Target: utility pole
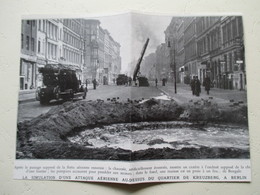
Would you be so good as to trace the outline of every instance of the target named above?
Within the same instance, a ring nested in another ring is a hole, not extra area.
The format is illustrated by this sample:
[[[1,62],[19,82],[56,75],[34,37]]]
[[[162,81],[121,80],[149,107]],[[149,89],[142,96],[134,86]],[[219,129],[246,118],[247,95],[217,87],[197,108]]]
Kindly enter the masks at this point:
[[[173,64],[174,74],[174,84],[175,94],[177,94],[177,90],[176,77],[177,79],[176,74],[176,57],[175,59],[176,54],[175,43],[175,39],[173,39],[173,43],[174,41],[173,45],[174,49],[173,47],[174,55],[174,60]]]
[[[170,49],[169,48],[170,56],[170,67],[173,68],[174,76],[174,88],[175,94],[177,94],[177,90],[176,77],[177,79],[176,74],[176,61],[175,57],[176,53],[175,46],[175,41],[173,37],[173,43],[171,46],[171,42],[172,41],[168,40],[168,46]],[[174,55],[172,58],[172,54]],[[173,63],[172,65],[172,61],[173,59]]]

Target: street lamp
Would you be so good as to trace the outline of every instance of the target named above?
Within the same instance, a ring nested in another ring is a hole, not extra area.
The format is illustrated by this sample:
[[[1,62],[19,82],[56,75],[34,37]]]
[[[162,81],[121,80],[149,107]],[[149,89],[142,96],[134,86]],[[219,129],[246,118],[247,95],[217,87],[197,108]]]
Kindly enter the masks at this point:
[[[171,48],[169,49],[170,55],[170,65],[171,69],[173,67],[174,76],[174,90],[176,95],[177,91],[176,78],[176,69],[175,54],[175,42],[173,37],[173,46],[171,46],[171,42],[169,38],[168,41],[168,48]],[[173,66],[172,65],[172,60],[173,58]],[[172,53],[174,55],[172,58]]]

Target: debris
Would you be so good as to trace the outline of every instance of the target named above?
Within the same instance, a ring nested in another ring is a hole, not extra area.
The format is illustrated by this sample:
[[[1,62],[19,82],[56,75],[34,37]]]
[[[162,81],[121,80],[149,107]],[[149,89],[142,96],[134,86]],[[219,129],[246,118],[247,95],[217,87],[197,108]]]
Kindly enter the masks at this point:
[[[94,127],[122,123],[132,123],[148,121],[176,121],[183,120],[195,123],[199,121],[205,122],[247,124],[247,107],[242,105],[238,107],[234,107],[220,108],[216,106],[212,106],[198,105],[198,101],[196,106],[190,104],[185,107],[179,105],[174,101],[152,98],[140,104],[132,104],[133,100],[128,99],[128,103],[123,104],[116,101],[110,102],[105,102],[99,98],[97,101],[86,101],[68,102],[53,108],[48,112],[37,117],[29,121],[25,121],[18,124],[17,139],[17,158],[60,158],[67,159],[86,158],[116,159],[116,158],[129,160],[131,156],[131,151],[119,149],[103,148],[104,149],[88,148],[70,143],[67,139],[68,135],[77,133],[88,127]],[[153,153],[156,151],[164,151],[165,149],[158,150],[152,149],[141,151],[137,151],[132,154],[137,156],[142,155],[151,158],[160,158],[161,153]],[[169,148],[169,158],[173,158],[175,151]],[[154,140],[151,145],[162,142],[159,140]],[[177,153],[176,159],[181,157],[181,153]],[[92,145],[89,142],[85,145]],[[167,154],[164,158],[168,158]],[[153,154],[153,157],[148,155]]]

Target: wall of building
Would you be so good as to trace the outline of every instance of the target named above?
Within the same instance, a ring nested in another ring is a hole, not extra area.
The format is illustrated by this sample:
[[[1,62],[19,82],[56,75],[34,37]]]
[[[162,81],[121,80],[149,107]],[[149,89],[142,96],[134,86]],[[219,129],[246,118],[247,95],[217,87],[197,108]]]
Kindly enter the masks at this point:
[[[20,67],[20,90],[29,90],[35,88],[36,84],[36,60],[37,60],[36,56],[36,52],[37,32],[37,22],[34,20],[22,20],[21,28],[21,46]]]
[[[225,89],[237,89],[242,90],[246,89],[246,79],[244,54],[243,33],[242,17],[238,16],[226,16],[222,17],[216,16],[211,16],[209,17],[185,17],[181,18],[182,21],[177,29],[177,33],[168,30],[168,35],[166,32],[166,40],[173,36],[177,41],[177,46],[176,44],[177,51],[175,60],[177,69],[180,70],[179,75],[180,81],[188,84],[190,80],[193,76],[198,76],[202,83],[207,75],[211,78],[212,86]],[[172,22],[167,29],[171,29],[174,27],[175,23]]]
[[[101,84],[113,83],[113,81],[121,71],[120,44],[113,39],[107,30],[102,29],[98,20],[72,19],[40,19],[38,20],[25,20],[22,22],[21,47],[21,71],[20,76],[21,84],[20,89],[25,90],[34,89],[38,86],[42,86],[42,78],[38,71],[39,68],[51,63],[56,64],[60,63],[72,66],[76,69],[78,78],[84,83],[88,80],[89,84],[94,78]]]

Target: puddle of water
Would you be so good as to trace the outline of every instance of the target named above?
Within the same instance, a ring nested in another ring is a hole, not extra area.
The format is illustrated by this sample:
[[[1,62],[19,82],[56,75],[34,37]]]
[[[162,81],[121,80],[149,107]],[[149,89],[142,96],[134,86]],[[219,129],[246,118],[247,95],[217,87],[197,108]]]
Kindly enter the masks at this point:
[[[161,96],[157,96],[153,98],[155,99],[160,100],[171,100],[171,98],[166,95],[162,93]],[[140,102],[141,104],[149,100],[150,99],[147,99],[143,100]]]
[[[106,147],[117,148],[134,151],[145,150],[151,148],[169,148],[179,150],[183,148],[199,148],[203,146],[212,148],[213,147],[249,149],[248,129],[245,127],[226,125],[211,126],[200,128],[196,128],[191,125],[191,123],[185,122],[142,122],[138,123],[132,123],[116,124],[105,126],[102,128],[87,129],[74,136],[68,138],[71,142],[83,145],[87,147],[96,148]]]

